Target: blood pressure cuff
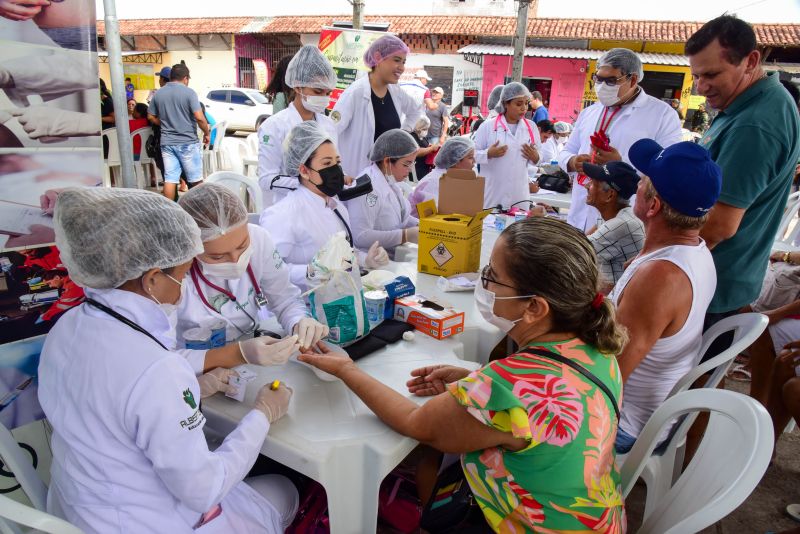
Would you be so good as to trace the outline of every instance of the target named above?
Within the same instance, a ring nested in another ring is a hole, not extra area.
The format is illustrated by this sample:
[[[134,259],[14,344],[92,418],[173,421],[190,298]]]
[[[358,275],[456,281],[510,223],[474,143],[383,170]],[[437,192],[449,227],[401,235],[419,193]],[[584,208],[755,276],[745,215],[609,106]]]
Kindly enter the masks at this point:
[[[343,349],[347,352],[351,359],[355,361],[366,356],[402,339],[403,332],[414,330],[414,326],[404,322],[393,320],[384,320],[381,324],[374,328],[367,336]]]

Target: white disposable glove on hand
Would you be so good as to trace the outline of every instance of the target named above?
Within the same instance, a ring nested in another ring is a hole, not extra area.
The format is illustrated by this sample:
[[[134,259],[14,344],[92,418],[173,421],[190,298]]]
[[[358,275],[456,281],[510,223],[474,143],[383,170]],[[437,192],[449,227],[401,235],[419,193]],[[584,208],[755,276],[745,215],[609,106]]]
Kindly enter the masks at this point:
[[[269,383],[262,386],[257,395],[254,404],[254,408],[263,412],[270,423],[273,423],[282,417],[287,413],[289,402],[292,396],[293,390],[281,383],[277,390],[270,389],[271,384]]]
[[[200,386],[200,392],[201,398],[205,398],[218,392],[222,392],[228,394],[235,394],[237,390],[236,386],[228,384],[229,379],[239,375],[236,371],[224,368],[217,368],[198,377],[198,382]]]
[[[91,114],[64,110],[48,106],[41,105],[7,110],[17,119],[31,139],[37,139],[41,137],[62,137],[100,135],[100,130],[99,124]]]
[[[419,231],[419,227],[413,227],[404,229],[405,242],[414,243],[418,243]]]
[[[302,349],[308,349],[327,336],[329,332],[329,327],[321,323],[310,317],[305,317],[294,326],[293,331],[297,336],[299,345]]]
[[[369,269],[375,269],[387,265],[389,261],[389,257],[388,254],[384,248],[380,246],[378,240],[369,248],[364,264]]]
[[[283,339],[276,339],[268,336],[256,337],[239,342],[239,347],[243,357],[247,363],[265,366],[272,365],[280,365],[286,363],[293,352],[299,349],[298,340],[298,336],[294,335]]]

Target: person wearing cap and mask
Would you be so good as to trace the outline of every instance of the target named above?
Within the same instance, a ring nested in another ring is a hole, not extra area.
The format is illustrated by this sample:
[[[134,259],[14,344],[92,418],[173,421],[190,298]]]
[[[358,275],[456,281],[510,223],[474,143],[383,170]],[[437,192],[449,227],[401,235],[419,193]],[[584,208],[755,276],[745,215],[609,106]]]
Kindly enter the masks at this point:
[[[475,165],[475,144],[467,137],[454,137],[449,139],[444,143],[434,159],[435,168],[420,181],[408,198],[413,216],[418,217],[417,204],[431,199],[435,200],[438,207],[439,179],[450,169],[457,169],[472,170]]]
[[[279,365],[284,363],[297,348],[309,348],[328,334],[328,328],[310,317],[297,287],[291,283],[288,270],[267,231],[254,224],[248,224],[247,210],[240,198],[226,187],[211,183],[192,189],[180,198],[179,204],[194,220],[200,228],[203,248],[192,263],[186,284],[185,296],[178,311],[178,342],[184,342],[183,334],[189,329],[201,327],[219,320],[225,320],[227,345],[206,351],[187,349],[183,351],[196,373],[217,367],[229,368],[244,363],[263,365]],[[237,343],[232,341],[256,332],[261,321],[269,318],[269,313],[274,314],[285,332],[292,334],[281,340],[265,336],[250,338]]]
[[[524,118],[531,94],[525,86],[517,81],[504,85],[498,106],[498,111],[502,110],[498,116],[483,123],[475,134],[475,157],[486,180],[486,187],[484,197],[484,207],[501,206],[508,209],[514,203],[529,199],[530,189],[528,174],[528,165],[534,165],[540,161],[541,142],[538,129],[534,123]]]
[[[611,288],[623,274],[625,263],[637,256],[643,245],[644,239],[644,228],[642,223],[634,214],[629,201],[630,197],[636,193],[639,176],[634,168],[623,162],[610,162],[602,166],[585,163],[584,170],[589,178],[587,204],[594,207],[600,212],[603,222],[588,236],[597,253],[598,265],[606,287]]]
[[[618,321],[629,330],[629,342],[617,357],[624,385],[621,415],[615,446],[618,453],[628,452],[651,415],[663,402],[679,379],[699,363],[702,340],[703,319],[715,291],[717,279],[711,254],[700,233],[722,188],[722,171],[705,149],[691,142],[681,142],[665,148],[652,139],[642,139],[633,144],[629,151],[630,160],[643,176],[639,182],[633,211],[645,226],[645,241],[641,252],[630,264],[616,284],[610,298],[616,306]],[[671,428],[665,427],[658,439],[665,440]]]
[[[496,85],[492,90],[487,100],[487,107],[488,109],[487,120],[493,119],[497,117],[500,113],[497,108],[498,104],[500,103],[500,99],[504,85]]]
[[[273,391],[267,384],[256,394],[254,405],[215,451],[209,450],[203,431],[205,419],[199,408],[200,398],[228,388],[229,374],[217,371],[197,378],[186,360],[174,352],[176,307],[183,301],[184,281],[194,256],[202,251],[200,231],[190,216],[172,201],[152,192],[113,188],[78,188],[62,191],[54,214],[55,238],[61,257],[73,280],[85,289],[86,302],[64,314],[47,336],[38,369],[38,398],[52,428],[52,461],[46,509],[86,532],[191,532],[282,532],[290,524],[298,506],[298,492],[287,478],[273,475],[245,479],[261,449],[271,424],[286,413],[292,391],[284,385]]]
[[[409,133],[399,129],[393,129],[382,134],[375,142],[368,157],[373,162],[361,172],[371,178],[373,192],[346,202],[352,223],[354,246],[364,249],[369,248],[376,241],[393,256],[396,246],[406,242],[417,243],[419,231],[419,220],[411,214],[411,206],[403,194],[398,184],[406,179],[414,162],[418,145]]]
[[[414,74],[414,78],[412,82],[404,83],[399,84],[402,89],[418,103],[423,112],[427,110],[435,110],[437,106],[432,97],[432,91],[427,86],[432,79],[428,74],[425,69],[419,69]]]
[[[294,89],[294,98],[288,107],[265,120],[258,130],[259,149],[258,154],[258,180],[264,194],[265,206],[276,202],[298,187],[297,177],[284,175],[283,143],[292,128],[304,121],[316,121],[335,143],[337,136],[336,127],[333,121],[324,114],[330,102],[330,96],[337,83],[336,74],[328,60],[315,45],[306,45],[299,50],[290,61],[286,71],[285,84]]]
[[[552,135],[542,142],[542,147],[540,151],[540,164],[548,164],[557,159],[558,155],[569,135],[569,124],[559,121],[552,125]]]
[[[413,130],[423,111],[417,102],[399,87],[398,82],[405,69],[405,62],[409,49],[403,41],[392,35],[384,35],[372,43],[363,56],[364,62],[371,70],[368,75],[358,79],[342,92],[330,116],[336,124],[338,135],[337,145],[342,159],[342,166],[346,175],[355,177],[360,176],[358,172],[370,165],[370,149],[381,134],[393,129]]]
[[[641,60],[635,52],[621,48],[614,48],[604,53],[597,62],[597,70],[592,79],[598,101],[581,112],[574,126],[574,131],[558,157],[560,167],[566,172],[577,173],[573,183],[570,208],[567,221],[585,232],[597,224],[600,214],[596,209],[586,204],[586,179],[582,165],[587,162],[602,165],[610,161],[624,161],[629,163],[628,150],[633,143],[642,138],[652,138],[664,147],[679,142],[682,137],[680,120],[672,108],[661,100],[647,94],[639,85],[644,75]]]
[[[304,122],[294,127],[287,138],[284,148],[285,174],[289,176],[297,176],[300,186],[279,202],[263,211],[260,220],[260,226],[268,230],[274,241],[276,249],[288,266],[291,281],[303,290],[307,289],[306,277],[309,265],[315,255],[335,233],[344,231],[349,243],[353,246],[353,231],[347,207],[336,197],[344,188],[344,176],[336,146],[328,134],[312,122]],[[372,269],[387,265],[389,254],[375,241],[366,254],[356,250],[360,264]]]

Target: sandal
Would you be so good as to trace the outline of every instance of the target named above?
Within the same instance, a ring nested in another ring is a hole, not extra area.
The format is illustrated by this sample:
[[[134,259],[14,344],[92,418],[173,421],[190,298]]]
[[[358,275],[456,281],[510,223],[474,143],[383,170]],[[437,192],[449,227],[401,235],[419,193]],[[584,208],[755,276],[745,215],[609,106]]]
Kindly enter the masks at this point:
[[[786,506],[786,513],[796,521],[800,522],[800,504],[791,504]]]
[[[750,382],[751,378],[751,373],[744,364],[736,364],[728,371],[727,376],[731,380],[739,382]]]

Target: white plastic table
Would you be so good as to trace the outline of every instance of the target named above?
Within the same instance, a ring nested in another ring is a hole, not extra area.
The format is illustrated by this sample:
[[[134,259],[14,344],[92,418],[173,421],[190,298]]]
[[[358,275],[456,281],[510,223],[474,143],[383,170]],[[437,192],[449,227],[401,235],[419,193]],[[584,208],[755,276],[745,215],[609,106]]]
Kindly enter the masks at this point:
[[[317,481],[326,489],[332,534],[376,532],[379,486],[385,477],[418,443],[414,440],[396,433],[383,423],[339,380],[328,382],[320,380],[312,371],[301,364],[291,361],[284,365],[268,367],[248,366],[259,376],[248,384],[244,404],[218,394],[203,400],[202,408],[209,428],[223,434],[228,434],[249,411],[259,388],[275,379],[281,379],[294,390],[287,415],[272,426],[261,450],[264,455]],[[404,386],[412,369],[435,364],[452,364],[475,369],[477,364],[462,361],[463,345],[453,338],[438,341],[418,332],[413,341],[400,341],[358,361],[357,366],[398,392],[420,404],[429,398],[413,397]]]
[[[553,207],[568,209],[571,207],[571,193],[561,193],[540,189],[540,191],[530,195],[530,201],[549,205]]]

